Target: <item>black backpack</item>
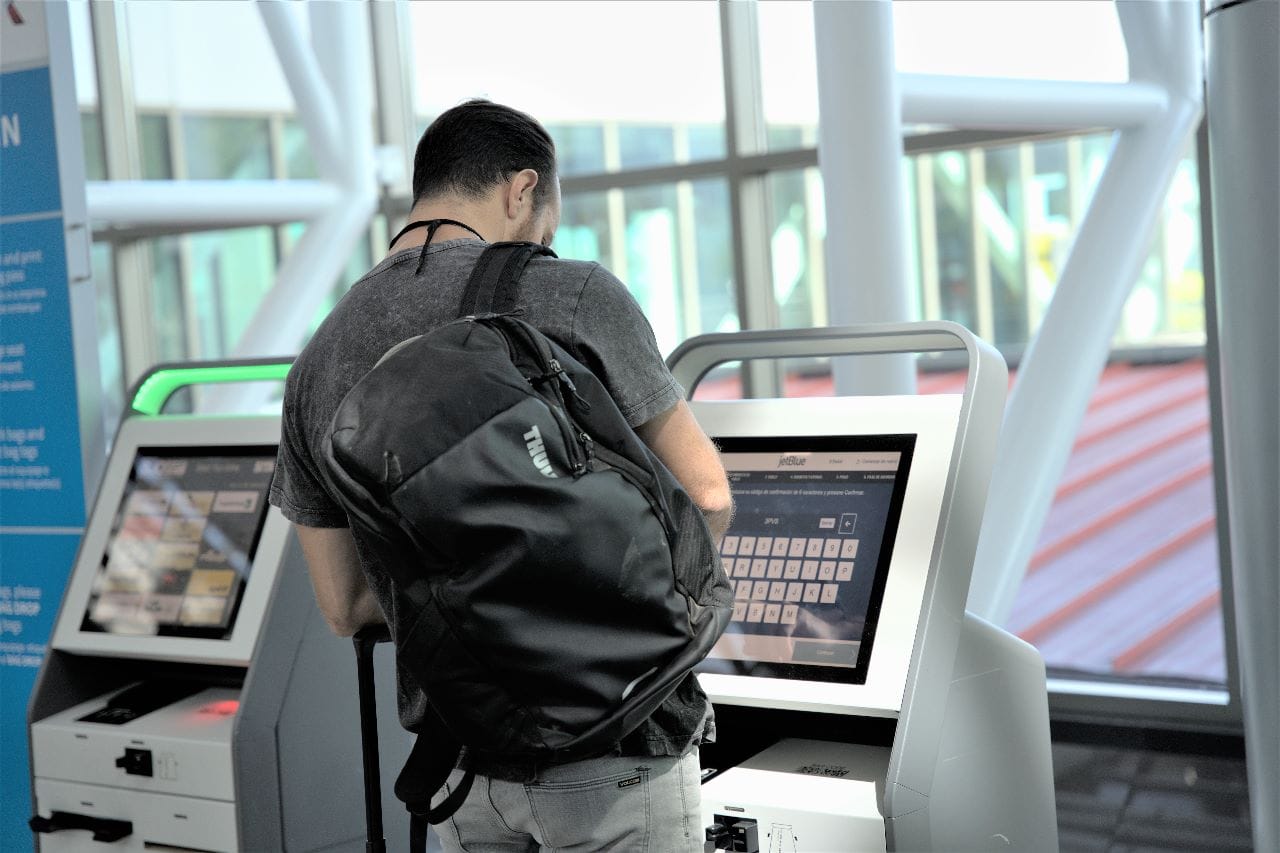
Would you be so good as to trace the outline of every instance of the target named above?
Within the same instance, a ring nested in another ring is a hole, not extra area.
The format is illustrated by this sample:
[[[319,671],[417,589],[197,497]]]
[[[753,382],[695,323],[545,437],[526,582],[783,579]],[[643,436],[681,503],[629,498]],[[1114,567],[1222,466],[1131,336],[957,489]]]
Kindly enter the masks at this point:
[[[440,822],[462,805],[472,774],[434,811],[429,802],[455,765],[460,746],[483,760],[555,764],[603,754],[654,712],[721,636],[731,616],[732,592],[702,514],[674,477],[629,427],[602,382],[558,345],[513,313],[520,275],[532,255],[552,252],[533,243],[498,243],[486,248],[469,279],[458,320],[396,345],[349,391],[334,415],[326,455],[327,474],[353,526],[360,530],[415,611],[394,638],[398,663],[423,687],[435,716],[417,742],[395,789],[419,821]]]

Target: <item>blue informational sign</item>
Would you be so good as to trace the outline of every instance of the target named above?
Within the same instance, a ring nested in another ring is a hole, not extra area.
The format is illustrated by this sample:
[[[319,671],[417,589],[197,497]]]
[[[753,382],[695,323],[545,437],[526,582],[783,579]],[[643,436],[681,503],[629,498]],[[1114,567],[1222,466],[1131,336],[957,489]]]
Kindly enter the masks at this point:
[[[79,424],[62,217],[34,221],[0,222],[0,520],[2,527],[80,527],[85,522]]]
[[[29,758],[25,715],[28,698],[45,653],[46,641],[51,634],[68,572],[73,563],[81,537],[73,534],[4,535],[0,555],[4,562],[0,591],[0,754],[3,758],[3,785],[0,789],[0,851],[32,850],[31,835],[25,824],[31,815],[29,788]],[[66,567],[60,576],[55,567]]]
[[[49,69],[44,67],[5,73],[0,78],[0,217],[61,209],[60,189],[49,73]]]
[[[15,0],[4,0],[0,21],[0,255],[0,851],[30,851],[34,845],[27,823],[32,814],[26,711],[85,524],[85,478],[72,304],[67,265],[67,215],[74,209],[77,223],[84,217],[82,177],[59,177],[79,156],[79,139],[70,64],[70,40],[65,7]]]

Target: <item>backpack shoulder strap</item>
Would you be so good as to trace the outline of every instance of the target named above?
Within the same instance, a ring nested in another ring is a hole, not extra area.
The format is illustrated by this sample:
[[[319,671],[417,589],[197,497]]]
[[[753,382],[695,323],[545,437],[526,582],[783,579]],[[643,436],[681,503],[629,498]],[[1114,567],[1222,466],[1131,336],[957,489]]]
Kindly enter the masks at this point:
[[[471,316],[492,313],[506,313],[514,307],[519,280],[529,260],[535,255],[556,256],[550,248],[531,242],[500,242],[491,245],[485,249],[472,272],[465,290],[460,308],[459,317]]]
[[[471,770],[466,771],[456,787],[436,806],[431,805],[435,795],[445,788],[446,781],[459,762],[462,746],[452,735],[434,710],[429,707],[424,730],[419,734],[395,783],[394,790],[396,797],[405,803],[411,819],[411,853],[424,853],[424,848],[419,840],[425,841],[425,825],[440,823],[452,816],[461,806],[469,794],[475,775]]]

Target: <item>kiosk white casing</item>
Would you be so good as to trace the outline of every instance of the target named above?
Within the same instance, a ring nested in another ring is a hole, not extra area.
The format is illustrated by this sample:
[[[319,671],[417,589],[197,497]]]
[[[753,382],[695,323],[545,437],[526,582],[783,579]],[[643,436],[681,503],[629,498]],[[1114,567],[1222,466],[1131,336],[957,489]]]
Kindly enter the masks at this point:
[[[1044,665],[1034,648],[964,611],[1007,385],[1007,369],[997,352],[954,323],[707,335],[687,342],[669,359],[674,373],[691,395],[698,381],[716,364],[749,359],[961,350],[967,355],[968,373],[962,395],[694,402],[690,406],[711,437],[788,436],[802,444],[805,436],[912,434],[918,438],[865,684],[838,684],[715,674],[699,676],[716,705],[782,709],[795,713],[788,721],[803,734],[806,712],[848,716],[847,744],[785,741],[708,781],[702,794],[705,819],[737,815],[757,820],[762,851],[1057,849]],[[893,719],[892,744],[888,748],[858,744],[858,719]],[[836,769],[837,778],[805,778],[814,764]]]

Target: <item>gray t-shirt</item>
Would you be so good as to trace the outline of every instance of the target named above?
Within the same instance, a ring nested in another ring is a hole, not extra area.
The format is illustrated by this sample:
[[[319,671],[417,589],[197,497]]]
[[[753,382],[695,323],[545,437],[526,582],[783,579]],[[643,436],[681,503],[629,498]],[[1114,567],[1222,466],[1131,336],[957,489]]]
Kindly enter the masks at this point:
[[[325,439],[334,413],[347,392],[393,345],[456,319],[469,275],[486,244],[472,240],[453,240],[430,246],[421,276],[415,274],[420,248],[392,254],[359,280],[328,316],[295,361],[286,383],[281,446],[270,499],[290,521],[309,527],[349,527],[347,516],[326,487],[322,470]],[[648,321],[621,282],[599,264],[534,256],[521,278],[518,302],[522,318],[558,342],[604,383],[630,425],[641,425],[675,405],[684,394],[666,367]],[[678,755],[702,734],[707,701],[691,675],[664,705],[622,745],[626,754]],[[354,529],[354,534],[368,584],[394,628],[406,613],[397,590]],[[424,717],[425,697],[403,670],[399,671],[401,723],[414,731]],[[476,767],[489,775],[524,776],[528,772]]]

